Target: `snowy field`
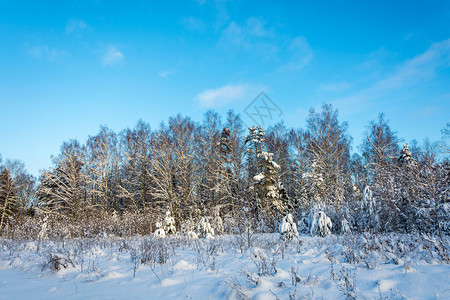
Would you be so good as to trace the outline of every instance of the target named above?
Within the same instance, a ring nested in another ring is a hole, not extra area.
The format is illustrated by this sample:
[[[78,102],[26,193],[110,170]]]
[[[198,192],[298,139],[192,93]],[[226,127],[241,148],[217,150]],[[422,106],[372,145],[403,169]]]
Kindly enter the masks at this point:
[[[218,236],[214,239],[203,239],[191,240],[181,237],[158,239],[151,237],[122,238],[108,237],[62,241],[32,241],[20,242],[0,239],[0,299],[231,299],[437,299],[450,299],[450,265],[442,261],[442,248],[436,240],[420,236],[390,235],[373,237],[358,235],[332,236],[323,238],[303,236],[293,241],[286,242],[280,239],[278,234]]]

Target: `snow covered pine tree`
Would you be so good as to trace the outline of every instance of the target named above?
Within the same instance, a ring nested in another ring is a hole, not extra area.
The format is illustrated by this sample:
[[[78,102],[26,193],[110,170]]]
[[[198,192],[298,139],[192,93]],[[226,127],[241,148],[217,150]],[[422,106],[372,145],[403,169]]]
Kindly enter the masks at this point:
[[[294,238],[299,236],[297,229],[297,226],[294,221],[293,218],[292,214],[287,214],[283,219],[280,225],[279,230],[282,239],[291,240]]]

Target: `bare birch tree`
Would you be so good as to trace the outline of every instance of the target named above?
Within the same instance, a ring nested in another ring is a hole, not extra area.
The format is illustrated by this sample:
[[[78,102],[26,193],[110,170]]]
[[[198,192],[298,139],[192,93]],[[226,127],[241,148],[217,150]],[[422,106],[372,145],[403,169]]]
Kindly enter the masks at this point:
[[[151,130],[148,124],[140,120],[134,129],[126,129],[121,134],[121,166],[120,183],[118,186],[118,196],[126,202],[122,205],[131,206],[135,209],[140,208],[145,208],[151,197],[151,181],[149,175],[149,168],[151,142]]]
[[[16,190],[13,180],[8,170],[5,167],[0,174],[0,231],[9,219],[7,218],[14,214],[14,210],[17,199]]]
[[[87,181],[87,176],[83,161],[83,153],[81,145],[74,139],[69,142],[65,142],[61,148],[61,153],[58,157],[53,157],[53,162],[54,166],[50,171],[45,171],[42,175],[40,184],[36,194],[39,198],[41,208],[48,211],[61,213],[70,215],[73,219],[78,220],[88,206],[86,185]]]
[[[116,187],[114,179],[118,172],[117,139],[116,134],[111,130],[104,126],[102,126],[98,135],[89,137],[85,147],[84,155],[85,159],[85,163],[88,174],[89,195],[92,206],[100,207],[105,211],[109,211],[114,208],[118,208],[117,196],[114,192]]]
[[[316,113],[312,108],[307,121],[308,127],[308,153],[316,168],[315,172],[319,172],[323,178],[323,189],[324,193],[321,198],[323,203],[332,204],[341,204],[344,199],[345,191],[349,182],[348,169],[349,165],[350,147],[351,138],[348,136],[347,131],[348,126],[346,122],[339,124],[337,110],[334,110],[331,105],[323,105],[321,113]]]

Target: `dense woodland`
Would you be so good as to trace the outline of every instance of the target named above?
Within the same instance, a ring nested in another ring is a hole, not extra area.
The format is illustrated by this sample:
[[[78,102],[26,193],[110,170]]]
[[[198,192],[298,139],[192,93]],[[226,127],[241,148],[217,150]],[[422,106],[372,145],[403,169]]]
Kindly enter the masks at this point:
[[[264,130],[260,127],[245,128],[239,115],[231,111],[223,119],[215,111],[207,111],[201,124],[179,114],[153,130],[142,120],[134,127],[116,133],[106,127],[101,127],[97,135],[90,136],[84,145],[74,139],[62,144],[60,153],[53,157],[53,164],[49,169],[42,171],[39,180],[28,174],[21,162],[0,158],[0,229],[4,236],[38,236],[43,226],[52,228],[56,236],[90,236],[104,233],[121,235],[146,234],[155,231],[155,223],[162,220],[168,210],[174,218],[178,231],[187,232],[194,229],[202,217],[220,217],[223,221],[223,232],[228,233],[248,231],[269,232],[275,231],[284,215],[291,213],[301,228],[312,211],[322,211],[331,219],[333,232],[355,231],[442,234],[450,232],[450,215],[449,192],[450,172],[448,140],[450,136],[450,122],[442,130],[442,141],[404,142],[389,125],[383,114],[368,123],[363,141],[355,150],[351,148],[352,139],[348,133],[348,124],[338,119],[338,112],[330,105],[323,105],[320,111],[310,110],[306,128],[287,128],[282,122]]]

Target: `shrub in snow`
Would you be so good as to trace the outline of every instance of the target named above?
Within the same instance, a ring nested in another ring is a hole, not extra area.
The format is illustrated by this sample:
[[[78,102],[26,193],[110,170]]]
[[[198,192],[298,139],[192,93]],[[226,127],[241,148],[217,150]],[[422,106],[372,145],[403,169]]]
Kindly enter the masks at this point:
[[[260,276],[271,276],[275,275],[278,271],[276,265],[277,262],[275,258],[270,259],[267,255],[265,250],[256,248],[258,249],[254,249],[254,253],[252,253],[251,259],[254,263],[257,269],[257,275]],[[257,283],[261,280],[258,277],[251,279],[253,282]]]
[[[210,223],[207,217],[202,217],[199,224],[198,225],[197,229],[199,233],[200,236],[206,238],[214,238],[214,230],[210,224]]]
[[[216,234],[219,233],[223,233],[223,231],[224,231],[222,218],[220,216],[220,207],[218,206],[213,208],[213,216],[212,225],[214,226]]]
[[[414,158],[412,157],[412,153],[409,148],[407,143],[404,143],[403,148],[401,151],[400,157],[398,159],[399,162],[402,163],[410,164],[414,164],[416,163]]]
[[[322,196],[324,192],[324,177],[321,171],[320,164],[318,160],[314,159],[311,165],[311,171],[303,174],[302,177],[306,182],[305,188],[311,196],[314,202],[321,201]]]
[[[439,222],[440,230],[444,232],[450,232],[450,203],[446,202],[448,203],[443,203],[439,205],[437,211]]]
[[[331,234],[332,224],[331,220],[325,213],[321,208],[320,206],[314,206],[311,210],[311,211],[308,217],[309,225],[309,231],[311,235],[315,235],[322,236],[322,237],[327,236]]]
[[[48,222],[48,218],[49,217],[45,216],[43,222],[41,226],[41,228],[38,234],[38,238],[39,240],[43,240],[47,238],[47,232]]]
[[[191,218],[184,221],[185,222],[180,223],[180,231],[184,233],[190,232],[191,231],[195,231],[197,227],[197,223]]]
[[[373,197],[372,192],[369,186],[366,186],[364,190],[363,199],[361,203],[362,219],[363,226],[370,228],[374,228],[377,227],[379,219],[378,212],[376,208],[376,202],[374,198]]]
[[[193,231],[188,231],[186,234],[187,238],[192,240],[197,239],[198,239],[198,235]]]
[[[312,220],[311,225],[310,231],[311,235],[327,236],[331,234],[332,224],[331,219],[322,211],[318,211],[320,212],[315,213]]]
[[[58,271],[62,269],[65,269],[69,267],[75,267],[74,263],[72,261],[69,256],[58,253],[51,253],[50,256],[49,261],[43,266],[42,270],[46,269],[47,268],[51,269],[53,271]]]
[[[166,213],[165,220],[164,218],[165,225],[164,229],[165,233],[170,234],[174,234],[176,233],[175,220],[171,215],[171,213],[172,212],[168,211]]]
[[[161,222],[157,222],[155,225],[157,229],[156,230],[153,235],[154,237],[159,238],[163,238],[165,237],[165,233],[164,229],[160,228],[162,227],[162,223]]]
[[[309,220],[305,213],[306,212],[303,212],[301,217],[297,224],[297,228],[298,232],[305,233],[309,233]]]
[[[342,222],[341,220],[341,234],[347,234],[351,233],[351,229],[349,223],[346,218],[343,218]]]
[[[255,176],[254,177],[253,179],[257,182],[260,182],[265,177],[263,173],[261,173]]]
[[[282,220],[281,225],[280,223],[279,231],[281,235],[281,238],[290,240],[294,238],[294,237],[298,237],[297,225],[294,222],[292,214],[287,214]]]

